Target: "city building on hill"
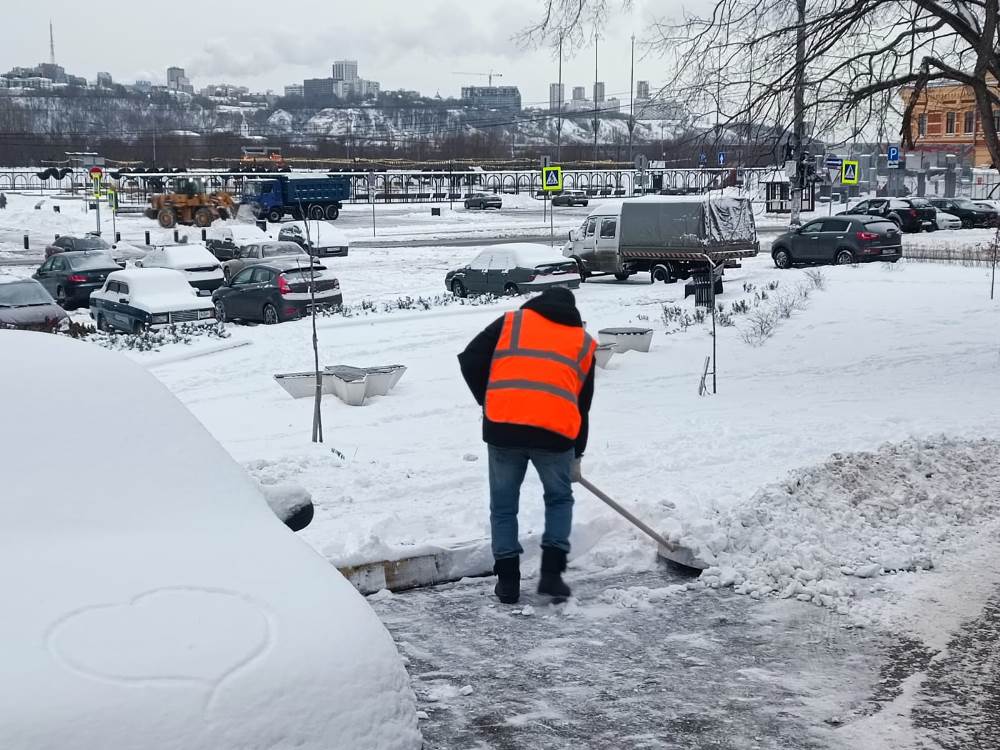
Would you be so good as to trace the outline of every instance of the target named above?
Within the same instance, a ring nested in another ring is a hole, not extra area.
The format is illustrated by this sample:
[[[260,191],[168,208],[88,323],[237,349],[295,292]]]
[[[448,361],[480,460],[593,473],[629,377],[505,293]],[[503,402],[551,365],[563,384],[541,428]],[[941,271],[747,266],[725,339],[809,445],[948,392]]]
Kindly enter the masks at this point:
[[[557,111],[561,109],[565,100],[565,85],[558,83],[550,83],[549,88],[549,111]]]
[[[466,105],[474,108],[493,109],[515,111],[521,111],[521,95],[517,86],[468,86],[461,89],[461,98]]]
[[[284,97],[295,97],[304,98],[304,88],[303,84],[293,84],[284,86]]]

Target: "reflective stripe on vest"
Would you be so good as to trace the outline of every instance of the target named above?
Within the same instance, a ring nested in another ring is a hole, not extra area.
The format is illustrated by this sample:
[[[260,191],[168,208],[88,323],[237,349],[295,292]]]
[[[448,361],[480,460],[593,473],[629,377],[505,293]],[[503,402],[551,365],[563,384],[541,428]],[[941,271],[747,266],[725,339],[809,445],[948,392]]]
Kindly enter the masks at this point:
[[[506,314],[491,366],[486,398],[485,415],[489,421],[538,427],[574,440],[579,433],[581,421],[578,406],[578,398],[592,365],[596,342],[579,327],[558,324],[531,310],[519,310]]]

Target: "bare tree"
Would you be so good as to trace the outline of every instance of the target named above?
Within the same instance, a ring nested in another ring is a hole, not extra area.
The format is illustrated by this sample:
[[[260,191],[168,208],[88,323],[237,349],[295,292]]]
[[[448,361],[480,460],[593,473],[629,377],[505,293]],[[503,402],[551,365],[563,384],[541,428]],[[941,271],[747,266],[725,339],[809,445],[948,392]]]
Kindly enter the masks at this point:
[[[914,120],[929,87],[940,81],[966,85],[973,92],[985,142],[994,164],[1000,166],[1000,147],[993,112],[1000,100],[999,0],[805,0],[715,0],[709,13],[661,19],[644,39],[647,49],[669,60],[671,72],[661,93],[684,102],[706,120],[716,116],[719,128],[745,123],[767,123],[790,131],[795,145],[795,123],[811,122],[826,139],[844,142],[862,135],[879,136],[887,133],[887,122],[898,123],[904,145],[912,149],[915,135]],[[577,27],[631,6],[630,0],[542,0],[542,16],[523,36],[534,43],[549,43],[558,35],[570,36]]]

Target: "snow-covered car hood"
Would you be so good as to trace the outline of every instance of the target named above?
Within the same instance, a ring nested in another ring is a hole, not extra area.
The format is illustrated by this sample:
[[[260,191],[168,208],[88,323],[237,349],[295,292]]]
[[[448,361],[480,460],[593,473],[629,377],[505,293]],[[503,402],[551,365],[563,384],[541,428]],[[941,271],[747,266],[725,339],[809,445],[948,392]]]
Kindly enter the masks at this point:
[[[0,435],[0,514],[0,581],[5,597],[0,633],[0,748],[43,750],[140,747],[144,750],[237,750],[267,748],[417,750],[421,745],[412,690],[392,639],[366,602],[335,569],[281,523],[246,473],[162,384],[139,365],[93,344],[45,334],[4,331],[4,353],[19,365],[0,369],[0,414],[18,429]],[[60,471],[52,471],[51,425],[69,415],[88,429],[88,440],[59,455]],[[141,409],[141,429],[109,416],[109,401],[92,397],[113,385],[115,410]],[[94,472],[109,455],[115,457],[113,472]]]
[[[15,307],[6,307],[0,306],[0,328],[7,326],[25,326],[44,325],[47,321],[64,319],[68,316],[63,309],[54,303],[50,304]]]

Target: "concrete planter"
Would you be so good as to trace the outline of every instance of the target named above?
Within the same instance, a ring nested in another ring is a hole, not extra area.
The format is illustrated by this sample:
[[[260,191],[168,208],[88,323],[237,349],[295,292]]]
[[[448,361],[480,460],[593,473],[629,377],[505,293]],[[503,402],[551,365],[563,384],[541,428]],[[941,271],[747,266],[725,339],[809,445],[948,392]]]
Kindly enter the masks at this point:
[[[405,366],[399,365],[365,368],[341,365],[325,367],[324,385],[329,378],[331,392],[347,404],[360,407],[368,396],[385,396],[394,387],[405,372]]]
[[[606,368],[614,353],[614,344],[609,343],[598,345],[595,351],[595,358],[597,366],[603,369]]]
[[[286,373],[276,374],[273,376],[276,382],[291,396],[296,399],[311,396],[315,394],[315,372],[301,372],[297,373]],[[324,392],[326,392],[326,382],[324,377]]]
[[[649,352],[653,333],[653,329],[643,328],[621,327],[623,328],[606,328],[599,331],[599,344],[612,344],[614,352],[621,353],[631,350],[643,352]]]

